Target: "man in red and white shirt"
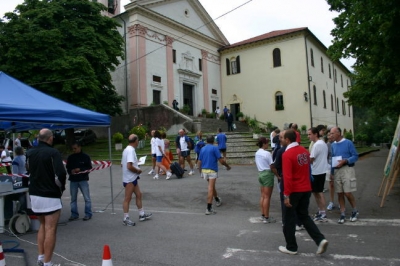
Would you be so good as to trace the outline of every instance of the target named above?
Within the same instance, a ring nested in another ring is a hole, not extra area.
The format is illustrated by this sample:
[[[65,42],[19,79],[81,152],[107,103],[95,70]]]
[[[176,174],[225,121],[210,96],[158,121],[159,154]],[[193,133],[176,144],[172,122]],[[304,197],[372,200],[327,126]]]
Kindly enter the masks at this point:
[[[328,242],[308,214],[309,201],[311,193],[310,168],[310,156],[307,150],[296,142],[296,133],[292,130],[287,130],[284,135],[284,141],[287,146],[286,151],[283,153],[282,158],[284,186],[284,203],[286,207],[284,211],[284,218],[283,231],[286,242],[286,246],[280,246],[278,250],[284,253],[293,255],[297,254],[297,250],[298,248],[295,235],[296,215],[302,223],[310,236],[318,246],[316,254],[321,254],[325,252],[328,246]]]

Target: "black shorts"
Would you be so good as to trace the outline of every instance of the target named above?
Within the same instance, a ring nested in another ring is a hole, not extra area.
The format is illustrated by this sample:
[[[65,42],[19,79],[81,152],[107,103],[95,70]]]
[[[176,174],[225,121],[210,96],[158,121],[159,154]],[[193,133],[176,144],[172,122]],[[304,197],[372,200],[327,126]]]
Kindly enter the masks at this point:
[[[185,150],[187,151],[181,151],[181,154],[180,155],[185,158],[188,156],[190,156],[190,150]]]
[[[326,180],[326,173],[318,175],[312,175],[314,180],[313,179],[312,186],[312,192],[317,193],[322,193],[324,189],[324,185]]]
[[[222,153],[226,152],[226,149],[220,149],[219,151]]]
[[[61,210],[62,209],[57,209],[59,210],[56,210],[44,213],[35,213],[37,212],[33,213],[37,216],[45,216],[50,215],[56,213],[56,212]]]

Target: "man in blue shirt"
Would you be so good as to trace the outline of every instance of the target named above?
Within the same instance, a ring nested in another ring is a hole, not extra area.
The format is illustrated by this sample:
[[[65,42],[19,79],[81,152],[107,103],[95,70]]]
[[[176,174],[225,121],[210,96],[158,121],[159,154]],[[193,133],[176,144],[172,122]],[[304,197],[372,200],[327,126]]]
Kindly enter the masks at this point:
[[[226,133],[223,133],[221,128],[218,128],[218,132],[216,137],[216,141],[218,145],[218,148],[223,156],[223,157],[226,162],[226,153],[227,145],[226,147],[227,138],[225,134]]]
[[[219,149],[213,145],[214,141],[214,136],[208,135],[206,139],[207,143],[201,150],[199,157],[198,164],[198,168],[200,173],[204,179],[208,181],[208,190],[206,215],[214,214],[217,213],[213,210],[212,205],[213,197],[216,202],[216,206],[218,207],[222,204],[221,199],[217,194],[216,187],[215,189],[216,180],[218,177],[218,162],[225,166],[227,170],[230,170],[231,168],[221,156]]]
[[[331,179],[334,183],[336,193],[337,191],[341,215],[338,221],[339,225],[345,222],[345,195],[353,209],[350,218],[350,222],[356,222],[359,213],[356,207],[356,201],[352,193],[352,192],[356,191],[356,179],[354,167],[355,162],[358,160],[358,154],[352,141],[345,139],[341,134],[341,129],[338,127],[333,127],[330,132],[334,141],[331,147],[332,151],[331,174]]]

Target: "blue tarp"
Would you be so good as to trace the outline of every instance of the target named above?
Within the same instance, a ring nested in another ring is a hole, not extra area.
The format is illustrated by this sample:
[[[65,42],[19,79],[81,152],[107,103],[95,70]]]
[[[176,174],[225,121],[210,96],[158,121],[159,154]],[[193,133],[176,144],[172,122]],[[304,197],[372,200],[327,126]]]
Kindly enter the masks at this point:
[[[110,116],[105,114],[95,112],[71,104],[50,96],[37,90],[10,76],[0,71],[0,122],[0,128],[5,130],[16,129],[16,131],[31,129],[40,129],[45,127],[51,129],[60,129],[87,126],[85,127],[96,126],[110,126]]]

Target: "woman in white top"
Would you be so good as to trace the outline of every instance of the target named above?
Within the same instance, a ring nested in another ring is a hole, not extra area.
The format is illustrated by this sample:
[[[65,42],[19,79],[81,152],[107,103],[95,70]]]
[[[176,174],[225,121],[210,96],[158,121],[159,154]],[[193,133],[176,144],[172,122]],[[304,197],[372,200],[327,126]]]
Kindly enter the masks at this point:
[[[162,158],[167,155],[165,155],[165,146],[164,142],[161,138],[161,134],[157,129],[154,133],[155,142],[156,150],[156,166],[163,170],[163,171],[167,173],[167,177],[166,178],[167,180],[170,179],[171,175],[172,175],[170,171],[168,171],[164,165],[162,163]],[[157,174],[152,178],[157,179],[159,179],[159,175]]]
[[[255,161],[257,166],[258,172],[259,170],[258,179],[260,184],[261,196],[260,201],[261,217],[261,221],[265,223],[273,223],[277,221],[274,218],[269,216],[269,212],[271,196],[273,191],[274,181],[274,175],[269,166],[273,163],[271,152],[267,151],[268,145],[268,139],[264,137],[260,137],[257,143],[257,145],[259,148],[255,155]]]
[[[4,163],[12,163],[12,158],[11,160],[10,154],[8,150],[4,145],[0,145],[1,158],[1,162]],[[7,166],[6,165],[7,172],[8,174],[12,174],[11,168],[11,164]]]

